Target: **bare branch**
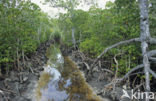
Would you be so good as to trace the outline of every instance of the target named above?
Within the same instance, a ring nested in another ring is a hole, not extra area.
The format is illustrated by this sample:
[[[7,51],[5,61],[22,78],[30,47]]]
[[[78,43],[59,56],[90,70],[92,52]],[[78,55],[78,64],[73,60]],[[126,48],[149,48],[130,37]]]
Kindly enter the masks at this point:
[[[101,71],[105,71],[110,73],[113,74],[114,74],[111,70],[107,69],[101,69]]]
[[[142,83],[136,86],[133,90],[135,91],[139,88],[145,84],[145,82]]]
[[[154,38],[150,38],[150,44],[156,44],[156,39]]]
[[[132,38],[134,39],[124,40],[126,41],[121,41],[105,49],[97,58],[93,63],[91,67],[93,68],[93,67],[98,60],[106,53],[111,49],[121,45],[126,44],[133,42],[137,42],[140,41],[140,38]]]
[[[149,57],[149,60],[153,61],[151,62],[156,62],[156,58],[152,57]]]
[[[156,80],[156,74],[153,70],[149,69],[149,71]]]
[[[124,77],[120,79],[115,79],[110,83],[105,85],[105,87],[112,85],[115,83],[119,83],[123,81],[124,79],[128,78],[130,74],[139,69],[143,68],[145,66],[142,64],[140,65],[139,65],[130,70],[128,73],[126,73]]]
[[[138,74],[144,74],[144,72],[137,72],[136,73],[132,73],[128,76],[130,76]]]
[[[144,65],[142,64],[140,65],[139,65],[135,67],[132,69],[127,73],[126,74],[122,79],[121,77],[121,81],[122,81],[128,77],[129,77],[130,74],[135,71],[144,67]]]
[[[153,51],[150,51],[146,54],[148,54],[148,57],[152,57],[152,56],[156,55],[156,50],[151,50]]]
[[[119,67],[118,66],[119,64],[116,58],[118,54],[114,56],[114,60],[116,64],[116,68],[115,75],[115,80],[117,77],[118,69]]]
[[[124,40],[126,41],[121,41],[105,49],[97,58],[99,58],[106,53],[111,49],[121,45],[123,44],[127,44],[128,43],[140,41],[140,39],[138,38],[133,38],[135,39]]]
[[[85,65],[88,71],[89,69],[90,71],[90,66],[85,62],[83,62]]]

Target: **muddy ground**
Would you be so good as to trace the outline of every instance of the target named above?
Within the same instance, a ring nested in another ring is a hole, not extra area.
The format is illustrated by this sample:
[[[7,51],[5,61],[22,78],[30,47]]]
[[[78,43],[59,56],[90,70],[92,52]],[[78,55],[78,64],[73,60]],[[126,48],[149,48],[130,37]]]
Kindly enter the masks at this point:
[[[35,95],[33,95],[34,89],[36,87],[41,71],[43,71],[43,67],[46,63],[48,59],[47,59],[46,55],[46,51],[49,46],[54,42],[52,41],[47,41],[47,42],[40,45],[37,49],[36,53],[32,54],[31,56],[26,59],[26,64],[25,69],[19,72],[17,71],[10,71],[8,76],[4,75],[6,77],[0,80],[0,101],[33,101],[30,99],[33,99]]]
[[[78,67],[82,72],[83,73],[85,78],[86,78],[86,81],[91,87],[95,93],[103,98],[103,101],[144,101],[142,100],[130,100],[129,98],[123,97],[122,98],[123,92],[123,90],[124,88],[126,92],[127,91],[130,95],[131,91],[126,89],[130,86],[123,83],[117,84],[113,87],[113,85],[107,86],[105,85],[109,85],[112,81],[114,77],[115,72],[113,75],[105,71],[106,72],[102,72],[97,68],[93,71],[95,71],[92,76],[92,77],[88,79],[88,74],[87,67],[84,63],[84,61],[83,61],[81,56],[76,54],[74,53],[76,52],[69,52],[70,56],[71,59],[76,63]],[[88,65],[91,65],[91,63],[88,63]]]
[[[1,79],[0,82],[0,101],[34,101],[35,94],[34,92],[36,85],[37,87],[37,82],[39,78],[41,71],[43,71],[43,67],[47,62],[46,51],[49,46],[54,42],[52,41],[50,41],[40,45],[35,53],[26,60],[26,67],[23,71],[19,72],[15,71],[11,71],[8,76],[5,77],[5,79]],[[104,89],[104,85],[109,84],[112,77],[112,76],[106,73],[104,73],[103,78],[102,80],[98,80],[99,76],[101,76],[101,74],[97,72],[95,72],[92,78],[93,79],[87,80],[87,81],[89,85],[90,85],[95,93],[100,96],[103,97],[104,101],[129,101],[128,99],[122,98],[121,99],[122,91],[122,87],[117,87],[114,91],[111,86],[106,89]],[[83,65],[81,58],[78,56],[73,56],[72,54],[72,50],[65,55],[69,55],[72,59],[78,66],[83,73],[84,73],[84,77],[88,78],[87,77],[87,74],[84,63]]]

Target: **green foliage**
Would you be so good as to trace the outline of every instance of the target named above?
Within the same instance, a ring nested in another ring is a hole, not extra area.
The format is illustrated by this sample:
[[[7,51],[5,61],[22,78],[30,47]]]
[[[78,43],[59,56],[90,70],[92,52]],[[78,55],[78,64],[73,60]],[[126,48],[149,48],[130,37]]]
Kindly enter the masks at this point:
[[[150,0],[150,5],[149,12],[150,10],[149,17],[150,21],[149,19],[150,27],[150,32],[152,36],[152,37],[156,37],[156,33],[155,35],[156,31],[156,17],[155,19],[156,13],[156,1],[154,0]]]
[[[5,64],[10,64],[14,62],[16,63],[20,58],[23,55],[27,55],[31,53],[36,51],[36,49],[40,43],[44,42],[52,38],[53,31],[52,28],[53,21],[51,20],[47,14],[43,13],[39,7],[35,4],[30,2],[30,1],[12,0],[13,1],[8,0],[2,1],[0,1],[0,46],[0,65],[4,67],[5,67]]]
[[[95,53],[96,56],[100,54],[100,53],[103,49],[103,47],[101,47],[101,46],[97,40],[99,40],[95,37],[91,37],[91,39],[87,39],[80,44],[80,47],[81,51],[85,52],[85,53],[94,55]]]
[[[137,37],[139,37],[140,29],[140,21],[139,10],[138,5],[136,0],[117,0],[113,3],[109,1],[106,5],[106,9],[102,9],[94,7],[91,7],[89,11],[85,11],[77,9],[75,9],[79,4],[81,0],[66,0],[68,1],[60,0],[44,0],[51,2],[53,6],[56,6],[67,10],[67,14],[60,14],[59,19],[50,19],[47,14],[43,13],[39,7],[35,4],[34,4],[29,1],[12,0],[12,2],[9,0],[2,0],[0,3],[0,64],[2,66],[7,65],[20,60],[23,55],[28,55],[36,50],[39,44],[44,42],[47,40],[53,39],[58,40],[70,47],[72,47],[72,28],[74,28],[74,32],[76,41],[76,44],[80,50],[90,57],[95,58],[105,49],[111,45],[121,41]],[[115,55],[120,54],[116,57],[119,64],[119,71],[118,75],[124,74],[134,67],[141,63],[141,54],[140,44],[136,43],[133,44],[122,46],[112,49],[106,54],[101,58],[107,61],[111,61],[111,65],[109,68],[115,71],[116,69],[116,64],[113,59]],[[155,0],[150,0],[150,12],[149,16],[150,20],[150,31],[152,36],[156,37],[155,32],[156,20],[155,16],[156,14],[156,4]],[[156,47],[155,46],[149,47],[153,49]]]
[[[63,34],[65,37],[65,43],[70,46],[72,46],[71,35],[71,29],[73,25],[75,28],[75,38],[78,46],[80,50],[89,56],[89,57],[96,58],[103,50],[111,45],[123,40],[131,39],[132,38],[139,37],[140,29],[140,19],[138,6],[136,1],[134,0],[131,2],[128,0],[122,1],[124,0],[116,0],[115,3],[109,2],[107,3],[106,8],[107,9],[102,9],[94,7],[92,7],[89,11],[75,10],[71,13],[75,15],[71,18],[70,19],[71,11],[66,14],[62,14],[59,18],[59,23],[60,28],[63,32]],[[120,47],[118,47],[109,51],[109,52],[102,57],[106,61],[110,61],[111,58],[112,62],[111,65],[112,65],[111,69],[114,70],[116,69],[116,65],[113,59],[116,54],[122,54],[117,57],[117,60],[119,64],[119,75],[125,74],[127,72],[132,68],[136,66],[139,64],[141,56],[140,44],[135,44],[127,45]]]

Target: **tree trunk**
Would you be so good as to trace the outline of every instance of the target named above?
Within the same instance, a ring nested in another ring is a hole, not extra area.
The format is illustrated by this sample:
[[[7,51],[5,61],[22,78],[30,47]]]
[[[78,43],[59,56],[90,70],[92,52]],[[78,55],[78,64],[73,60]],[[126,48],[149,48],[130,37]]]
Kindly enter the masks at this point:
[[[76,45],[75,34],[75,28],[73,26],[72,31],[72,41],[74,48],[75,49],[76,49]]]
[[[22,53],[23,65],[25,69],[25,57],[24,59],[25,55],[24,50],[22,50]]]
[[[18,47],[17,45],[16,50],[17,63],[17,69],[20,70],[20,66],[19,63],[20,65],[19,54],[19,38],[17,39],[17,43]]]
[[[39,26],[38,31],[38,43],[40,43],[40,37],[41,31]]]
[[[146,92],[149,92],[150,90],[150,78],[149,74],[150,64],[147,52],[148,52],[148,43],[150,40],[151,35],[150,37],[149,27],[149,23],[148,12],[148,0],[139,0],[140,16],[140,35],[141,45],[143,58],[143,62],[145,75],[145,79],[146,89],[145,87]],[[147,96],[146,101],[149,101],[148,97]]]
[[[145,85],[146,85],[145,89],[147,93],[146,94],[146,99],[144,100],[149,101],[149,100],[148,96],[149,98],[150,86],[150,72],[156,79],[156,73],[150,69],[150,63],[149,59],[151,59],[155,61],[156,61],[156,58],[151,56],[156,56],[156,50],[151,50],[153,51],[148,52],[148,46],[149,42],[151,44],[156,44],[156,40],[155,38],[151,38],[150,32],[149,29],[149,23],[148,6],[148,0],[137,0],[139,1],[140,15],[140,38],[135,38],[119,42],[113,45],[112,45],[104,50],[96,59],[91,66],[91,69],[92,71],[95,66],[97,61],[106,53],[111,49],[121,45],[130,43],[135,42],[141,42],[142,53],[143,59],[143,64],[141,64],[137,66],[132,69],[127,73],[126,73],[124,77],[119,80],[120,82],[126,78],[128,78],[131,73],[139,69],[144,68],[145,78]]]
[[[17,57],[16,55],[17,59],[17,68],[19,71],[19,66],[20,68],[19,63],[19,51],[18,53],[19,50],[17,46],[16,51],[16,53]]]

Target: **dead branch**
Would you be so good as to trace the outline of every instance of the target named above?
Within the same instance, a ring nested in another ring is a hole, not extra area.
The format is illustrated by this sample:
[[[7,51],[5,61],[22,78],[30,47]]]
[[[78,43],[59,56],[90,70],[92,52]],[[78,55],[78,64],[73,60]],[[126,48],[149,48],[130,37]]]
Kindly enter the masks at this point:
[[[154,38],[150,38],[150,44],[156,44],[156,39]]]
[[[139,65],[130,70],[128,73],[126,73],[124,77],[120,79],[115,79],[110,83],[104,86],[109,86],[115,83],[119,83],[123,81],[124,79],[128,78],[130,74],[139,69],[143,68],[145,66],[142,64],[140,65]]]
[[[124,40],[126,41],[121,41],[105,49],[96,59],[93,63],[91,67],[93,68],[96,62],[106,53],[111,49],[121,45],[130,43],[135,42],[141,41],[140,40],[140,38],[132,38],[134,39]]]
[[[123,78],[119,79],[113,79],[111,83],[104,85],[104,89],[110,86],[114,86],[113,85],[121,82],[128,77],[129,77],[130,74],[135,71],[144,67],[144,65],[142,64],[140,65],[139,65],[130,70]]]
[[[142,83],[136,86],[133,90],[135,91],[139,88],[145,84],[145,82]]]
[[[84,61],[90,60],[88,61],[93,61],[95,60],[88,57],[82,52],[78,50],[77,51],[73,51],[73,54],[76,54],[80,56],[82,60],[86,60]]]
[[[149,60],[153,61],[151,62],[156,62],[156,58],[152,57],[149,57]]]
[[[83,62],[87,68],[87,70],[90,70],[90,66],[85,62]]]
[[[90,70],[90,67],[88,63],[84,61],[87,61],[85,60],[94,61],[84,55],[84,53],[83,53],[78,50],[78,51],[72,53],[77,54],[81,57],[82,61],[83,64],[84,62],[84,64],[87,68],[87,70]]]
[[[128,76],[131,76],[139,74],[144,74],[144,72],[135,72],[137,73],[132,73]]]
[[[85,60],[94,61],[94,60],[86,56],[85,55],[84,53],[78,50],[77,52],[83,56]]]
[[[153,51],[150,51],[146,54],[148,54],[148,57],[152,57],[152,56],[156,55],[156,50],[151,50]]]
[[[144,67],[144,65],[142,64],[140,65],[139,65],[130,70],[128,73],[126,73],[124,77],[119,80],[122,81],[128,77],[129,77],[130,74],[135,71]]]
[[[116,60],[117,55],[115,55],[114,58],[114,60],[116,64],[116,68],[115,75],[114,79],[116,80],[117,79],[118,67],[119,65],[117,59]],[[116,83],[114,83],[113,86],[113,92],[115,89]],[[119,55],[119,54],[118,53],[118,55]]]
[[[31,66],[29,68],[34,75],[34,71]]]
[[[149,69],[149,71],[156,80],[156,74],[153,70]]]
[[[136,78],[134,78],[132,83],[132,87],[135,88],[135,83],[137,79],[137,76],[134,77]]]
[[[0,91],[3,92],[7,92],[12,93],[17,95],[17,93],[16,93],[11,90],[4,89],[0,88]]]
[[[114,74],[111,70],[107,69],[101,69],[101,71],[105,71],[110,73],[113,74]]]
[[[114,60],[116,64],[116,68],[115,75],[115,80],[117,78],[118,66],[119,65],[117,59],[116,60],[117,55],[115,55],[114,58]]]

